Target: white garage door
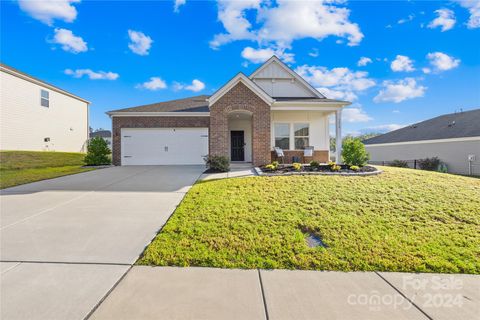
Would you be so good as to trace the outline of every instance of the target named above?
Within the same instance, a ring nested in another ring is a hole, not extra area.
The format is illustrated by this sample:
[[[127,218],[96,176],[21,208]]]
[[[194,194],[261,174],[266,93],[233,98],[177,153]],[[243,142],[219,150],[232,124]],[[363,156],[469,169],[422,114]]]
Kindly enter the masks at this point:
[[[161,128],[129,129],[125,128],[121,130],[121,153],[122,165],[176,165],[199,164],[204,164],[203,157],[208,154],[208,128]]]

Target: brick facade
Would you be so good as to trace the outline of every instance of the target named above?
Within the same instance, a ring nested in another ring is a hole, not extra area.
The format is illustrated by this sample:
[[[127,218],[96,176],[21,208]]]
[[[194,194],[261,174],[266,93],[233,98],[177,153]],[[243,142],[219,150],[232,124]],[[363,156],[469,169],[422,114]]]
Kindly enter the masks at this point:
[[[271,161],[270,149],[270,106],[256,94],[247,87],[243,83],[239,82],[210,107],[209,151],[211,155],[229,156],[230,140],[228,121],[228,114],[234,111],[248,111],[252,116],[252,161],[255,166],[267,164]]]
[[[293,157],[297,157],[301,163],[308,163],[313,160],[314,160],[320,163],[328,163],[329,161],[329,152],[325,150],[315,150],[313,156],[314,157],[304,157],[304,152],[300,150],[284,150],[284,154],[285,156],[283,160],[283,163],[293,163]],[[281,162],[281,160],[276,157],[276,153],[273,150],[271,153],[271,157],[272,161],[277,161]]]
[[[210,122],[209,117],[202,116],[204,117],[187,116],[175,117],[167,116],[169,117],[147,116],[135,117],[112,117],[112,163],[115,165],[121,165],[121,128],[158,128],[173,127],[194,128],[209,127]]]

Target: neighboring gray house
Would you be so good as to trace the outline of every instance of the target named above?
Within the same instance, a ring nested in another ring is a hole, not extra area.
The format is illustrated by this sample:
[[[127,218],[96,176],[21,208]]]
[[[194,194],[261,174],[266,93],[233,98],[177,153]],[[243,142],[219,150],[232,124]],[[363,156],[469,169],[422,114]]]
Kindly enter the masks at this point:
[[[107,130],[97,130],[99,131],[91,132],[90,131],[89,138],[91,139],[95,137],[100,137],[104,139],[107,143],[110,149],[113,147],[111,147],[112,141],[112,136],[111,131]]]
[[[475,110],[467,111],[444,115],[418,123],[363,141],[371,157],[371,162],[399,160],[410,160],[437,157],[447,165],[449,173],[480,175],[480,109]]]

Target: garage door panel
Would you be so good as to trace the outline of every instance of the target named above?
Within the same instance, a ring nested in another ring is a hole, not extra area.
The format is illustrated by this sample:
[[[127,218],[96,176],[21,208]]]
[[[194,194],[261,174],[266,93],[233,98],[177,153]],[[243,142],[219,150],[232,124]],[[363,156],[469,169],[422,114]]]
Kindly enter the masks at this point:
[[[208,128],[157,128],[153,129],[121,129],[122,141],[122,165],[153,165],[192,164],[204,164],[203,157],[208,154]]]

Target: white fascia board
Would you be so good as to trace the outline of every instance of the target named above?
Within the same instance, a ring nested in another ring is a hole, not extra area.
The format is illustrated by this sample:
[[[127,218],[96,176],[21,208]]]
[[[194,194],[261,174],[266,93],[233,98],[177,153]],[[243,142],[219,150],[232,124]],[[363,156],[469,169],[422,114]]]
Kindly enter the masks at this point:
[[[330,112],[338,110],[342,108],[341,106],[335,106],[332,105],[328,106],[272,106],[271,109],[273,111],[330,111]]]
[[[87,104],[87,106],[91,104],[91,102],[77,96],[64,90],[47,83],[22,73],[17,72],[8,68],[1,66],[0,67],[1,71],[19,78],[30,82],[45,88],[65,95],[83,102]]]
[[[159,117],[190,117],[188,116],[197,117],[209,117],[211,113],[207,112],[107,112],[106,114],[110,116],[111,117],[139,117],[143,116],[154,117],[158,116]]]
[[[247,77],[242,73],[239,73],[209,98],[206,100],[209,102],[209,106],[213,105],[217,101],[225,94],[236,85],[241,82],[260,97],[263,100],[270,105],[275,101],[270,96],[255,84],[252,80]]]
[[[327,98],[317,90],[309,83],[300,76],[284,63],[277,57],[274,54],[271,58],[266,61],[263,65],[258,68],[251,74],[249,78],[252,79],[261,71],[268,66],[271,62],[276,62],[282,67],[293,77],[297,80],[299,81],[305,86],[314,94],[318,97],[321,98]]]
[[[365,144],[365,147],[372,147],[393,146],[403,145],[420,144],[436,143],[457,142],[478,141],[480,141],[480,136],[476,136],[478,137],[465,137],[457,138],[441,139],[423,140],[411,141],[397,142],[389,143],[369,144]]]
[[[294,111],[298,110],[299,111],[335,111],[341,109],[350,104],[346,102],[293,102],[295,103],[289,102],[273,102],[275,103],[271,106],[271,110],[275,110]]]

